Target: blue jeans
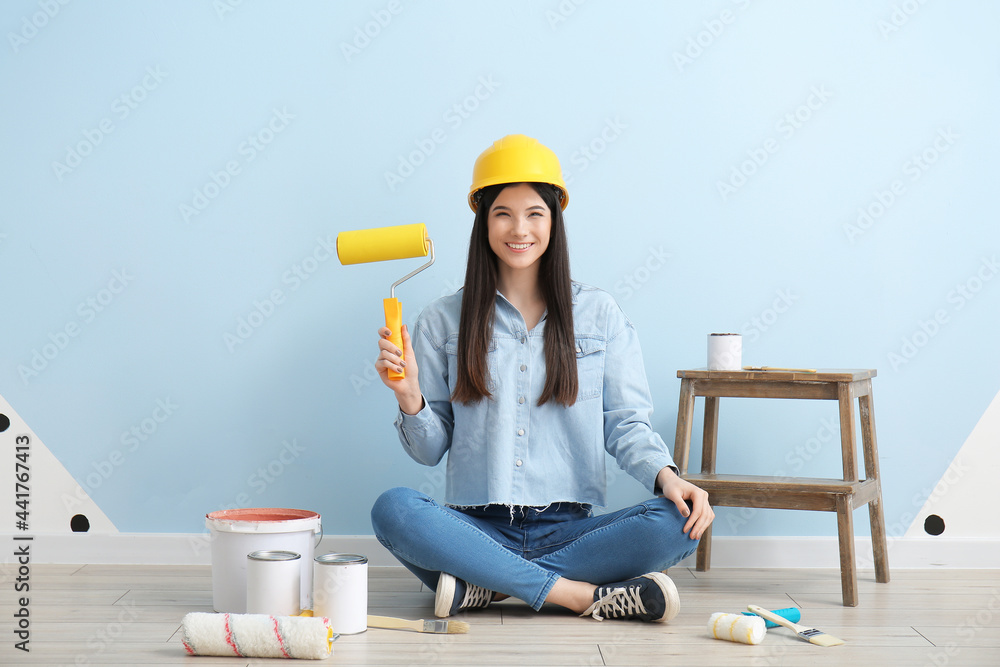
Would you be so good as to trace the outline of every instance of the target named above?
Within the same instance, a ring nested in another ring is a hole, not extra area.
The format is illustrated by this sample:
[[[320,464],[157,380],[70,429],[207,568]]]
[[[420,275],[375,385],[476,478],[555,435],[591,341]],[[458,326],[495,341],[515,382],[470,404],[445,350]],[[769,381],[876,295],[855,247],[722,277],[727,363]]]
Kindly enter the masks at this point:
[[[686,521],[673,503],[661,497],[612,513],[593,517],[589,508],[573,503],[555,504],[543,509],[499,506],[459,509],[441,505],[428,496],[409,488],[394,488],[380,495],[372,510],[372,522],[377,540],[428,587],[435,590],[441,571],[472,584],[523,600],[538,611],[558,577],[599,585],[611,583],[671,567],[696,550],[698,542],[681,531]]]

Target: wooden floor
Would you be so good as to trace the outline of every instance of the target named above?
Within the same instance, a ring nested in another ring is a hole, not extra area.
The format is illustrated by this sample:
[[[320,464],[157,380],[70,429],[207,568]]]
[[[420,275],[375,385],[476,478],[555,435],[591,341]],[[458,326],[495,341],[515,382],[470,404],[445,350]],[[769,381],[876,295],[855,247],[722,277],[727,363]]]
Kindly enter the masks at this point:
[[[334,656],[321,664],[352,665],[647,665],[837,665],[974,666],[1000,665],[1000,570],[895,570],[890,584],[875,584],[872,571],[859,573],[860,607],[842,608],[839,572],[819,569],[767,570],[716,569],[706,573],[677,567],[669,572],[681,593],[681,614],[669,624],[584,620],[557,608],[545,608],[539,613],[512,599],[457,618],[472,624],[466,635],[436,635],[374,629],[360,635],[341,637],[334,645]],[[247,665],[290,664],[283,660],[186,656],[178,634],[181,619],[188,611],[211,611],[211,569],[201,566],[32,565],[29,577],[30,653],[15,650],[10,621],[19,608],[13,591],[14,567],[0,566],[3,595],[0,599],[0,665]],[[751,646],[710,639],[705,628],[712,611],[740,612],[750,602],[769,608],[800,607],[803,622],[845,640],[846,645],[824,648],[805,643],[781,628],[769,630],[763,644]],[[432,594],[402,568],[370,569],[370,613],[410,618],[432,618]]]

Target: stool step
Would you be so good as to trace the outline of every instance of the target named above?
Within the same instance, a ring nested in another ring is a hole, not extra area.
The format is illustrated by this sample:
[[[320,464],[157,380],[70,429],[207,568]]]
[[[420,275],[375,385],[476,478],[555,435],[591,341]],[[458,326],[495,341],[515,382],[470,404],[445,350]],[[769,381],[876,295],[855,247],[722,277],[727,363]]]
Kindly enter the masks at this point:
[[[837,497],[849,496],[852,507],[859,507],[878,497],[879,488],[876,480],[847,481],[823,478],[789,478],[766,476],[722,474],[685,474],[683,478],[709,492],[709,503],[719,506],[754,507],[778,509],[794,509],[824,511],[837,511]]]

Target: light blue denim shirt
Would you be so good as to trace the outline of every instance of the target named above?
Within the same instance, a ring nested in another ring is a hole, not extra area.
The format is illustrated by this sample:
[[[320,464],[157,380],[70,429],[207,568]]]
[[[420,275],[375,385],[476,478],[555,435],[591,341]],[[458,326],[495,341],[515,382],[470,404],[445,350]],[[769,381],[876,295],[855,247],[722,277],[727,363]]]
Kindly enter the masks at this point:
[[[417,463],[436,466],[447,451],[446,503],[455,506],[505,505],[512,506],[542,506],[565,501],[604,507],[606,494],[605,450],[613,456],[620,467],[653,493],[657,472],[673,463],[666,444],[650,426],[651,399],[635,328],[608,292],[573,282],[573,311],[580,392],[574,405],[567,408],[553,401],[537,406],[545,382],[544,333],[545,317],[529,332],[519,311],[498,292],[493,338],[488,353],[490,397],[468,405],[449,401],[456,379],[461,291],[435,300],[422,311],[413,327],[412,342],[418,365],[418,381],[426,403],[415,416],[400,411],[395,422],[404,449]]]

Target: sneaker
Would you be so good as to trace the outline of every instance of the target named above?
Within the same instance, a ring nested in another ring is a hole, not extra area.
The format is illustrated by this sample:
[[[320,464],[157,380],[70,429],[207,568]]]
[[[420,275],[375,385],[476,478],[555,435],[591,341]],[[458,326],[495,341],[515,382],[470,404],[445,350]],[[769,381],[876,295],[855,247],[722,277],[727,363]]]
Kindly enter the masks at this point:
[[[626,619],[636,619],[648,622],[667,622],[677,615],[680,606],[678,591],[670,578],[661,572],[654,572],[621,582],[598,586],[594,595],[594,602],[581,616],[589,616],[602,621],[604,617]]]
[[[439,579],[435,597],[435,616],[445,618],[465,609],[482,608],[488,607],[493,598],[494,592],[481,587],[463,581],[449,574],[441,572]]]

